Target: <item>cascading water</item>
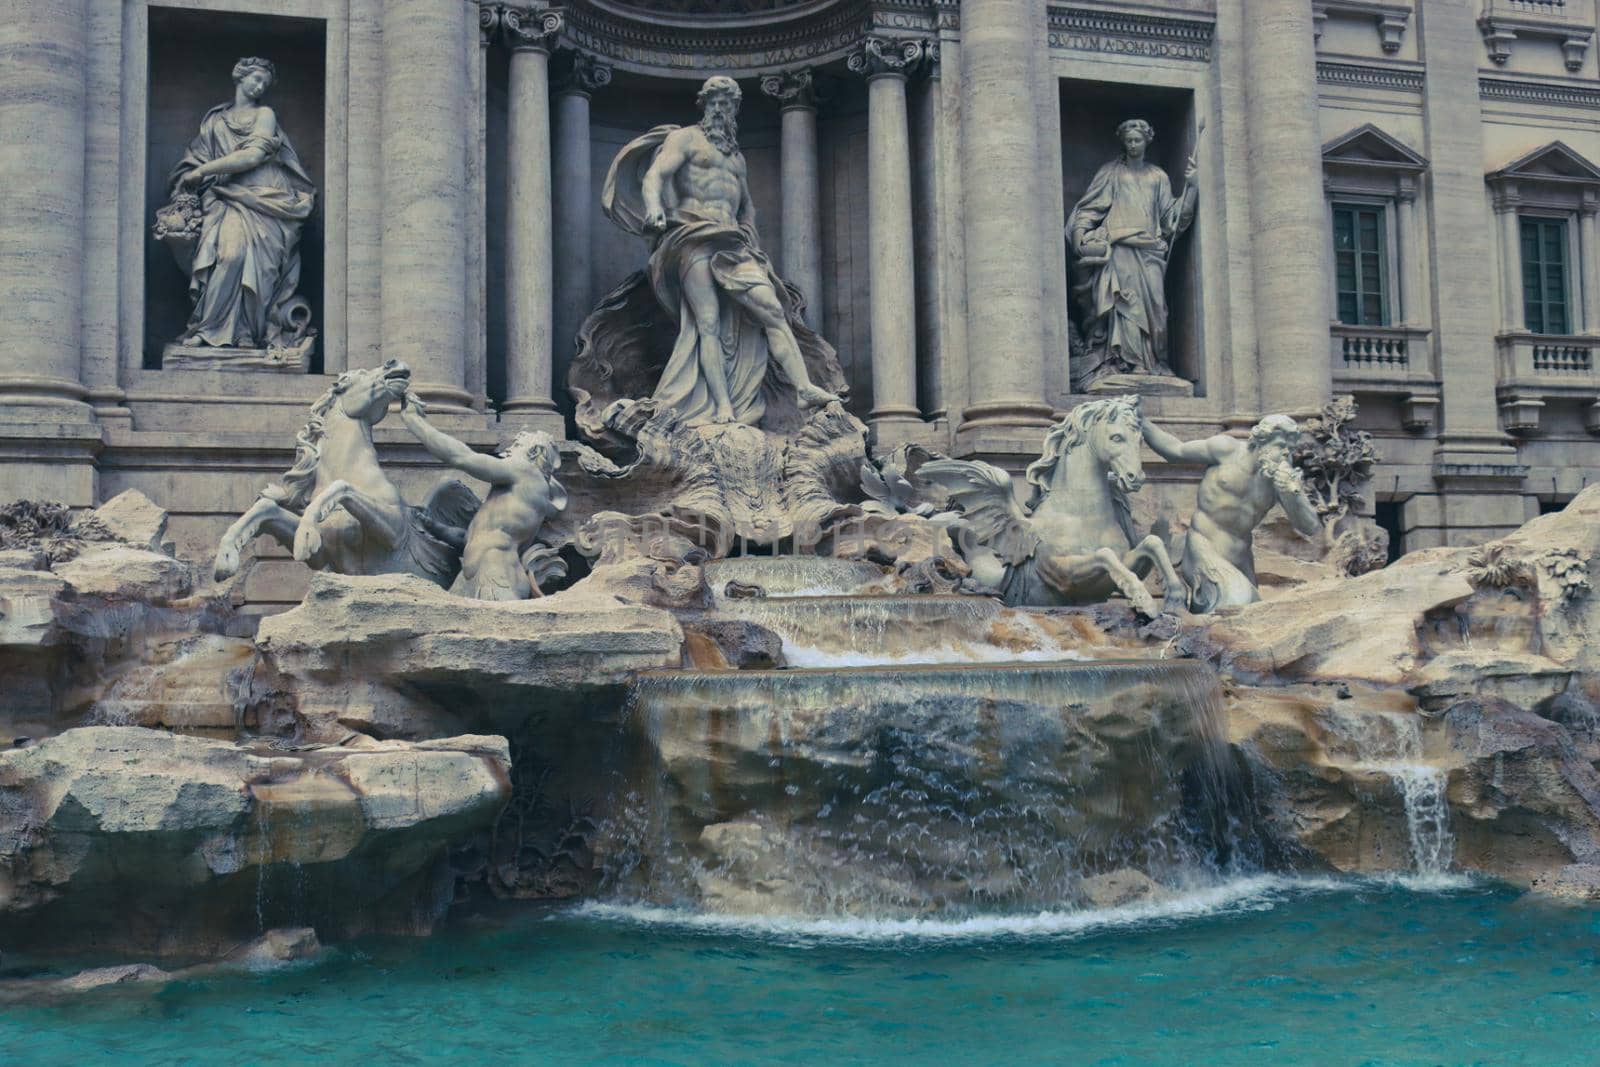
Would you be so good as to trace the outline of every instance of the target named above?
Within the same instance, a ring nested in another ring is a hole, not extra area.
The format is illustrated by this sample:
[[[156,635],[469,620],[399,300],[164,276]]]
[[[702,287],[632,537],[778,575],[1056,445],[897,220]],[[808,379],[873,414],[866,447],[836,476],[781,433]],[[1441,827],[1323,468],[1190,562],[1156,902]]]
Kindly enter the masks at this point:
[[[1326,721],[1337,739],[1347,745],[1359,768],[1385,773],[1390,777],[1403,804],[1414,870],[1425,877],[1448,873],[1455,852],[1447,799],[1448,772],[1424,761],[1420,722],[1417,716],[1385,711],[1332,711]]]
[[[1424,875],[1440,875],[1448,872],[1453,855],[1454,842],[1449,823],[1449,814],[1446,794],[1447,776],[1442,769],[1420,764],[1397,764],[1388,768],[1400,791],[1404,803],[1409,837],[1417,873]]]
[[[613,893],[623,899],[740,912],[873,915],[919,915],[1067,905],[1082,901],[1084,879],[1129,868],[1172,886],[1217,873],[1223,853],[1212,833],[1235,823],[1221,812],[1232,794],[1214,676],[1202,663],[1186,661],[1088,664],[938,665],[863,669],[659,673],[638,679],[629,721],[647,754],[645,784],[615,813],[602,835]]]

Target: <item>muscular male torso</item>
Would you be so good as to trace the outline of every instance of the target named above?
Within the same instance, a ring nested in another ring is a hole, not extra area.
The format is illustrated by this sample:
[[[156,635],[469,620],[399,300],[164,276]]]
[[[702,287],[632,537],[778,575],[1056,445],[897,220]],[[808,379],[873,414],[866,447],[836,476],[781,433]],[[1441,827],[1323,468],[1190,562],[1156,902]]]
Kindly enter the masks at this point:
[[[469,526],[463,560],[463,570],[470,576],[476,575],[484,565],[506,565],[504,557],[508,553],[512,560],[519,560],[521,551],[537,533],[547,515],[550,491],[547,479],[529,463],[527,471],[510,485],[493,487]]]
[[[670,137],[680,142],[675,146],[684,156],[683,162],[672,175],[672,187],[677,199],[678,210],[738,225],[746,187],[746,163],[741,151],[726,155],[712,144],[698,126],[676,130]]]
[[[1239,444],[1230,454],[1207,470],[1199,486],[1196,512],[1192,521],[1193,528],[1206,537],[1230,560],[1242,566],[1249,561],[1252,530],[1278,500],[1272,482],[1258,471],[1255,457],[1245,445]]]

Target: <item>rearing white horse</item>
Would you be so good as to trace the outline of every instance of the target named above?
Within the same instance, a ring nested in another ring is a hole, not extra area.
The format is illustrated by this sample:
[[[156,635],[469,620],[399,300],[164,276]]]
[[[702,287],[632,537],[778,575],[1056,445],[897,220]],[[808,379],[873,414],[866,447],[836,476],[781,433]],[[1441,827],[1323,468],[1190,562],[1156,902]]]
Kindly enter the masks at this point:
[[[315,569],[347,574],[410,573],[448,587],[459,569],[463,532],[480,503],[475,493],[459,481],[450,478],[437,485],[422,508],[411,507],[380,468],[371,429],[385,417],[392,401],[402,398],[410,383],[410,369],[400,361],[388,360],[380,367],[348,371],[312,405],[309,420],[298,436],[296,462],[279,483],[267,486],[253,506],[230,527],[219,544],[214,573],[219,582],[238,572],[244,548],[260,534],[268,534],[292,550],[295,558]]]
[[[1100,602],[1120,591],[1139,612],[1152,617],[1158,610],[1142,579],[1155,569],[1162,575],[1165,611],[1184,609],[1188,592],[1175,570],[1162,540],[1153,534],[1139,539],[1133,527],[1128,496],[1143,486],[1144,475],[1140,453],[1142,418],[1137,397],[1118,397],[1081,403],[1047,433],[1041,458],[1028,467],[1025,478],[1034,491],[1026,509],[1018,503],[1011,475],[987,462],[943,460],[923,464],[916,476],[944,487],[963,514],[957,533],[962,553],[978,581],[1001,590],[1006,604],[1038,606],[1079,605]]]

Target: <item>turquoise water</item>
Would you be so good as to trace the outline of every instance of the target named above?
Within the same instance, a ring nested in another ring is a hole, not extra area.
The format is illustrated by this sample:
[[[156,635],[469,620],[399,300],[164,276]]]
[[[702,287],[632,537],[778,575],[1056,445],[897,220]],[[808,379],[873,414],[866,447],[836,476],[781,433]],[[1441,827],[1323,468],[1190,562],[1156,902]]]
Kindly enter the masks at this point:
[[[1263,877],[1188,896],[1163,907],[939,924],[898,923],[727,924],[627,909],[525,910],[456,923],[432,939],[383,939],[342,946],[320,962],[281,972],[175,983],[161,989],[106,989],[67,1000],[0,1006],[0,1058],[9,1063],[535,1062],[540,1063],[1170,1063],[1571,1064],[1600,1062],[1600,910],[1554,906],[1488,886],[1424,893],[1381,883],[1290,883]]]

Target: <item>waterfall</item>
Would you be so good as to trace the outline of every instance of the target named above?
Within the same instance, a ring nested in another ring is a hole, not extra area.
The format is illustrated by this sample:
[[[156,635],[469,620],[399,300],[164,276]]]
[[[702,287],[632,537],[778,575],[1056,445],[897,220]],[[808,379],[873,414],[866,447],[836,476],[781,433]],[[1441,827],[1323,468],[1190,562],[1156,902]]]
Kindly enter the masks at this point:
[[[1404,803],[1408,832],[1417,873],[1423,875],[1440,875],[1448,872],[1453,855],[1454,841],[1450,830],[1448,805],[1446,797],[1447,775],[1442,769],[1422,764],[1392,764],[1386,768],[1397,785]]]
[[[637,769],[610,806],[597,851],[609,891],[617,900],[740,913],[871,916],[961,914],[1082,904],[1088,880],[1117,871],[1169,887],[1214,879],[1244,852],[1228,839],[1245,823],[1229,809],[1238,795],[1221,720],[1218,683],[1209,666],[1190,660],[1028,664],[972,664],[734,672],[654,671],[636,680],[627,721]]]
[[[1414,871],[1421,876],[1447,874],[1453,858],[1454,840],[1450,828],[1447,795],[1448,773],[1442,768],[1424,762],[1419,716],[1394,712],[1330,709],[1326,722],[1332,732],[1330,750],[1346,747],[1358,768],[1388,774],[1403,804]]]

